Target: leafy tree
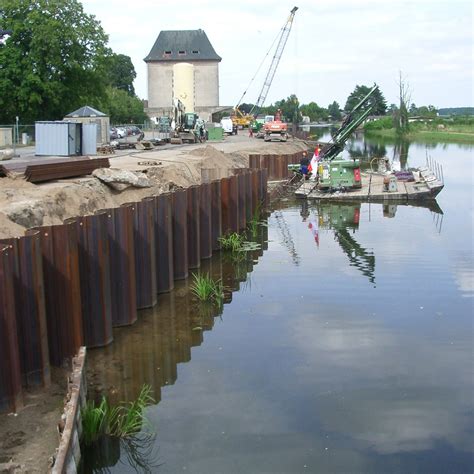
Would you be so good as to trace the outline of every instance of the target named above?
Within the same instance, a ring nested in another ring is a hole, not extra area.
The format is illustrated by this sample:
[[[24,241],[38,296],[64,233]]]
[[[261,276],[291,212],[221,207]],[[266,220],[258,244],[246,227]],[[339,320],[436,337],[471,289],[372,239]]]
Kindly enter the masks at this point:
[[[333,120],[337,121],[341,119],[342,117],[339,104],[335,101],[333,103],[328,106],[328,111],[329,115]]]
[[[437,110],[434,106],[430,105],[428,106],[422,106],[418,108],[418,115],[419,115],[426,118],[433,118],[437,116]]]
[[[409,114],[412,115],[417,115],[418,113],[418,109],[414,103],[411,103],[409,110]]]
[[[148,118],[145,113],[142,101],[138,97],[129,95],[130,94],[123,90],[108,86],[106,90],[105,99],[99,105],[110,117],[111,122],[117,124],[123,124],[130,123],[141,124],[145,122]]]
[[[20,116],[23,122],[39,119],[61,119],[65,114],[86,103],[97,102],[105,92],[105,83],[100,65],[108,52],[106,45],[108,38],[99,23],[94,16],[84,13],[82,4],[77,0],[37,0],[33,3],[29,0],[2,0],[0,8],[0,23],[4,29],[9,29],[13,31],[12,35],[0,49],[0,122],[12,123],[16,115]]]
[[[328,119],[328,113],[327,109],[325,109],[319,106],[314,102],[310,102],[309,104],[303,104],[300,108],[300,112],[304,115],[309,116],[311,121],[315,121],[326,120]]]
[[[296,95],[292,93],[287,99],[283,99],[274,103],[275,109],[281,109],[282,115],[288,122],[292,122],[299,123],[302,118],[301,113],[299,110],[299,101]]]
[[[372,114],[375,115],[385,115],[387,108],[386,100],[378,88],[369,99],[368,103],[363,106],[362,109],[365,110],[369,105],[373,105]],[[361,86],[357,85],[354,90],[349,96],[346,102],[344,109],[347,114],[371,91],[372,87],[365,86]]]
[[[129,95],[134,96],[135,92],[133,82],[136,77],[136,73],[130,57],[126,55],[113,53],[103,59],[103,67],[108,85],[127,92]]]

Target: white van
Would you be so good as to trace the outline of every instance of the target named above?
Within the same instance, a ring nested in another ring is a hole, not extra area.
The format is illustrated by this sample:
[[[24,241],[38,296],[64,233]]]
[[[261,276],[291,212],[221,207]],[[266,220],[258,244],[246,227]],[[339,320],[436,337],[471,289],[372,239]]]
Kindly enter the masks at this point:
[[[227,134],[231,135],[235,133],[234,126],[231,118],[229,117],[223,117],[220,123],[224,133]]]

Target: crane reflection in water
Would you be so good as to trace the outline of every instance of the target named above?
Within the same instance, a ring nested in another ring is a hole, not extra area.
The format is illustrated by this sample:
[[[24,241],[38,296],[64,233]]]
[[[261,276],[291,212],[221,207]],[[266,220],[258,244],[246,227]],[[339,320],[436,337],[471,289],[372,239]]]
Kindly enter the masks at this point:
[[[334,231],[334,237],[349,260],[351,266],[355,267],[375,285],[375,256],[372,250],[365,248],[356,240],[355,236],[360,224],[361,202],[331,202],[319,201],[311,208],[315,211],[312,216],[306,200],[302,202],[300,212],[303,222],[308,222],[308,228],[311,232],[315,243],[319,248],[320,230],[330,230]],[[437,231],[441,233],[443,212],[435,200],[424,203],[411,203],[410,205],[425,207],[431,211]],[[383,216],[387,218],[395,217],[398,205],[408,205],[407,203],[391,203],[382,205]]]

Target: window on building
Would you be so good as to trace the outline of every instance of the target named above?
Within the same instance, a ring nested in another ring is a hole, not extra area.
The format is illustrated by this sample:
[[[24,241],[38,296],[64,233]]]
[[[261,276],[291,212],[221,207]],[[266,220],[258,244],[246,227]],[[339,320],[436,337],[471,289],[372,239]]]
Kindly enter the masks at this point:
[[[166,53],[164,54],[168,55],[171,55],[173,53],[169,50],[164,52]]]
[[[194,53],[192,54],[199,54],[199,52],[200,51],[196,50],[191,51]]]
[[[184,50],[179,50],[178,53],[180,55],[185,55],[186,53],[186,51]]]

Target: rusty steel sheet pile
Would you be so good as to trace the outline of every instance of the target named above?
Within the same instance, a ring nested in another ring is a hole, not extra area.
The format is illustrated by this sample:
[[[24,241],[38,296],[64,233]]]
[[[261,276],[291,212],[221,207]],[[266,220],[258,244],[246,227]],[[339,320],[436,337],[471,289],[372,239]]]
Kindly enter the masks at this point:
[[[209,259],[212,255],[212,202],[211,183],[203,183],[200,187],[200,213],[199,211],[200,219],[200,255],[201,259]]]
[[[135,263],[137,302],[137,309],[149,308],[156,305],[157,301],[156,255],[155,232],[155,201],[152,196],[132,205],[135,209],[134,216]]]
[[[21,372],[23,385],[27,388],[37,386],[47,387],[50,383],[50,365],[48,344],[42,260],[40,232],[36,231],[30,231],[25,236],[14,239],[5,239],[0,242],[11,246],[14,262],[14,288],[17,328],[20,345],[20,358]]]
[[[173,249],[173,226],[172,193],[164,193],[155,197],[155,213],[154,217],[155,221],[156,258],[157,286],[157,292],[159,294],[171,291],[174,287]]]
[[[244,174],[241,172],[237,174],[238,190],[238,199],[239,217],[238,221],[239,221],[238,227],[239,231],[243,231],[246,227],[247,223],[246,212],[246,179]]]
[[[41,248],[43,260],[43,274],[50,360],[52,365],[61,366],[66,359],[71,359],[84,343],[82,321],[82,307],[80,286],[79,259],[77,239],[78,235],[75,221],[61,225],[46,226],[31,230],[40,232]]]
[[[108,158],[84,158],[82,159],[73,159],[30,165],[26,166],[24,173],[26,180],[33,183],[37,183],[59,179],[75,177],[91,174],[95,169],[102,168],[107,168],[111,166]]]
[[[110,274],[110,258],[107,225],[108,217],[106,212],[75,218],[78,235],[79,269],[82,306],[84,341],[87,348],[102,347],[111,343],[113,339],[112,328],[112,314]]]
[[[133,228],[134,212],[130,206],[123,206],[106,210],[107,216],[107,229],[109,242],[110,262],[111,297],[112,325],[116,327],[131,325],[135,323],[137,319],[137,307],[135,257],[134,232]]]
[[[188,256],[188,269],[195,269],[200,267],[200,262],[201,258],[200,253],[200,186],[194,185],[187,188],[187,234]]]
[[[221,203],[222,205],[221,194],[221,180],[215,180],[211,182],[211,242],[213,251],[220,249],[220,243],[219,239],[222,235],[222,210]]]
[[[172,196],[173,212],[173,257],[174,279],[177,280],[182,280],[188,278],[188,247],[187,236],[188,232],[187,227],[187,193],[185,189],[175,190]]]
[[[171,292],[175,285],[174,280],[186,280],[190,269],[200,268],[222,279],[227,288],[234,291],[239,288],[239,280],[234,275],[233,263],[218,252],[215,261],[209,259],[220,246],[219,238],[223,235],[245,229],[257,209],[266,204],[268,170],[256,167],[252,169],[227,170],[231,176],[131,203],[126,203],[118,208],[101,210],[92,215],[69,218],[62,225],[44,226],[27,230],[24,237],[0,240],[0,355],[0,410],[17,410],[22,403],[22,385],[48,385],[50,381],[50,365],[61,366],[75,355],[82,345],[92,348],[106,346],[113,341],[112,327],[132,325],[137,319],[138,309],[156,306],[159,293]],[[172,331],[180,348],[177,362],[189,360],[191,347],[202,343],[202,332],[190,332],[196,314],[189,312],[186,328],[175,327]],[[257,250],[242,263],[245,267],[240,279],[253,268],[253,262],[263,250]],[[214,317],[204,314],[199,316],[203,330],[212,328]],[[171,368],[166,381],[173,383],[177,376]],[[267,230],[264,225],[260,231],[263,248]],[[232,292],[226,290],[225,303],[231,302]],[[179,311],[173,298],[173,310]]]
[[[234,175],[229,178],[229,228],[230,228],[229,232],[234,233],[238,233],[240,228],[239,209],[239,183],[237,175]]]
[[[23,396],[21,380],[20,354],[17,333],[15,300],[14,289],[15,256],[11,245],[0,244],[0,411],[16,411],[22,408],[23,404]]]

